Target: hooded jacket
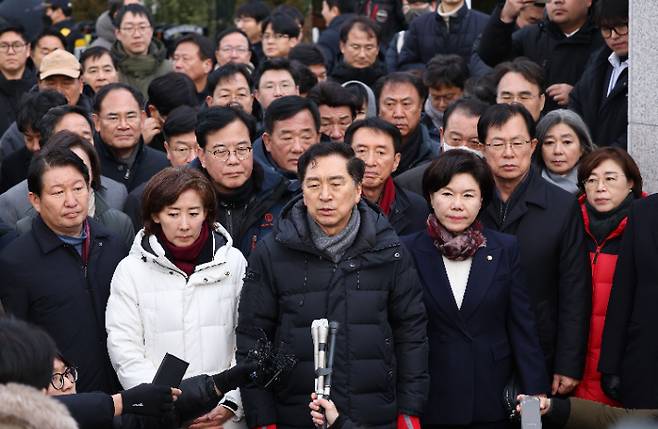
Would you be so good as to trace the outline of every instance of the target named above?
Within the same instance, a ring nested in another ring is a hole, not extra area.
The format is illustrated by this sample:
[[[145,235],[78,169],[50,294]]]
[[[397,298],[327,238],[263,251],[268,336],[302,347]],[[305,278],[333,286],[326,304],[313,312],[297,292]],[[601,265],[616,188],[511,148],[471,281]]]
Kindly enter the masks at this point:
[[[208,240],[213,258],[198,264],[189,277],[165,256],[165,251],[155,235],[147,235],[143,229],[136,236],[129,255],[119,263],[112,279],[106,314],[107,344],[111,361],[124,388],[129,388],[152,380],[165,353],[170,353],[190,363],[186,373],[187,377],[203,374],[213,374],[229,368],[234,357],[235,341],[234,333],[238,300],[247,261],[233,245],[231,237],[221,225],[215,224]],[[238,405],[237,417],[241,417],[240,395],[238,390],[227,393],[224,398]]]
[[[111,51],[111,49],[116,40],[115,29],[109,10],[101,14],[96,21],[95,27],[97,39],[93,41],[91,45],[92,47],[99,46],[103,47]]]
[[[313,391],[314,368],[310,327],[313,320],[325,318],[340,323],[337,335],[331,395],[339,410],[361,424],[374,428],[395,428],[398,413],[418,416],[423,410],[429,386],[427,352],[426,318],[419,281],[409,254],[384,216],[362,201],[357,205],[361,221],[356,239],[336,264],[327,254],[313,245],[307,219],[306,209],[301,195],[288,204],[275,224],[274,232],[267,236],[251,255],[240,306],[237,334],[238,360],[243,359],[263,333],[285,353],[294,354],[299,361],[287,376],[270,392],[254,387],[241,389],[249,427],[276,424],[279,429],[310,427],[308,411],[309,393]]]
[[[30,386],[14,383],[0,384],[0,427],[7,429],[77,429],[78,425],[68,412],[65,406],[36,389]]]
[[[166,59],[167,51],[163,43],[153,38],[149,47],[147,54],[137,56],[129,55],[118,40],[114,42],[111,52],[115,56],[118,67],[119,77],[120,82],[128,84],[136,88],[146,97],[148,93],[148,86],[154,79],[172,71],[172,66],[170,61]]]

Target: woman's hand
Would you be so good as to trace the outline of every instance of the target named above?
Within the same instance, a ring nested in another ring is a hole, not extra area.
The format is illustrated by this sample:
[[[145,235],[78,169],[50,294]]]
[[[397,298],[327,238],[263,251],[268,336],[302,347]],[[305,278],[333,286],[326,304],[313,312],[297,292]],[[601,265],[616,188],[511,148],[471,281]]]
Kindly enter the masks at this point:
[[[224,423],[234,417],[234,413],[225,407],[218,405],[208,413],[192,421],[187,427],[189,429],[220,429]]]
[[[567,395],[579,384],[579,380],[574,379],[563,375],[558,374],[554,374],[552,386],[552,395]]]
[[[322,426],[325,421],[325,416],[329,427],[335,422],[339,415],[338,411],[334,403],[325,399],[318,399],[316,393],[312,393],[311,397],[312,401],[308,404],[311,411],[311,415],[313,422],[316,426]],[[324,408],[324,415],[323,411]]]

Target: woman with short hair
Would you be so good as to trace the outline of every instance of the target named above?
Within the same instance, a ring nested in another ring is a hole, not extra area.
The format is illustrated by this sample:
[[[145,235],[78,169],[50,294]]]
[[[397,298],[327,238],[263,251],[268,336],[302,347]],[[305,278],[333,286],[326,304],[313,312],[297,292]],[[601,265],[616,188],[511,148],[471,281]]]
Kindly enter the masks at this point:
[[[595,148],[587,126],[577,113],[563,108],[549,112],[537,123],[536,134],[539,143],[535,153],[536,159],[541,168],[542,177],[551,183],[573,194],[578,193],[578,164],[581,158],[591,152]]]
[[[590,331],[583,378],[575,392],[576,397],[597,401],[605,404],[619,406],[620,404],[604,392],[601,385],[602,374],[598,370],[603,331],[620,248],[631,206],[634,201],[642,197],[642,178],[638,167],[633,159],[625,150],[614,147],[604,147],[596,150],[582,158],[578,171],[578,179],[582,193],[579,199],[584,225],[592,276],[592,312],[590,322]]]
[[[185,377],[217,373],[230,367],[234,358],[237,307],[246,265],[245,257],[232,245],[232,238],[220,224],[215,223],[216,199],[212,185],[204,175],[193,169],[185,167],[170,167],[154,175],[144,189],[142,209],[144,228],[137,234],[129,255],[119,263],[112,280],[106,315],[109,355],[123,388],[129,388],[144,382],[151,382],[165,353],[170,353],[190,363]],[[204,418],[227,428],[235,426],[229,420],[243,416],[239,392],[235,390],[226,393],[220,405]]]
[[[428,218],[426,230],[403,238],[403,242],[412,255],[424,290],[424,302],[428,313],[429,363],[431,383],[427,410],[423,418],[423,428],[509,428],[508,412],[503,404],[503,392],[514,371],[518,374],[522,391],[532,394],[545,394],[549,391],[548,376],[527,288],[520,265],[519,247],[515,237],[484,228],[477,219],[480,212],[492,198],[495,187],[490,167],[478,155],[464,150],[452,150],[444,153],[428,167],[423,178],[423,194],[433,210]]]

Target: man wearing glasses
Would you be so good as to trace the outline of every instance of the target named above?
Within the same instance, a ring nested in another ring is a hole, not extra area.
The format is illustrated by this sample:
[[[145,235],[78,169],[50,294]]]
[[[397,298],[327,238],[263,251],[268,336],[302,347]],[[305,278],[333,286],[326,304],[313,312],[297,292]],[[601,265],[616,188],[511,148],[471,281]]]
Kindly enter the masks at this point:
[[[504,62],[498,65],[494,70],[494,81],[496,84],[496,102],[505,104],[518,103],[522,104],[528,111],[531,115],[536,124],[539,120],[545,105],[544,84],[544,73],[542,68],[537,64],[532,61],[525,58],[517,58],[512,61]]]
[[[628,50],[629,31],[628,16],[628,1],[600,0],[596,6],[594,19],[599,27],[606,45],[597,52],[592,62],[585,71],[582,77],[571,93],[569,108],[581,116],[591,131],[593,139],[598,146],[615,146],[627,149],[628,99],[628,69],[629,65]]]
[[[494,175],[496,191],[490,204],[480,216],[486,227],[517,236],[521,252],[521,267],[527,278],[530,296],[536,318],[540,342],[545,355],[547,369],[552,376],[552,395],[565,395],[574,389],[583,375],[591,301],[591,288],[589,282],[589,272],[578,205],[574,196],[545,181],[531,165],[532,154],[537,144],[534,120],[522,104],[495,104],[487,109],[478,122],[478,138],[482,145],[484,156]]]
[[[138,4],[124,5],[117,13],[116,18],[117,27],[116,32],[117,42],[113,45],[112,52],[118,60],[119,78],[121,82],[127,83],[137,88],[143,95],[147,94],[148,86],[152,80],[172,70],[171,62],[166,59],[166,47],[159,41],[153,38],[153,28],[154,22],[150,13],[145,7]]]
[[[263,51],[267,59],[287,57],[291,49],[299,43],[300,39],[300,27],[292,18],[287,15],[282,13],[272,15],[264,20],[261,25],[262,31]]]
[[[30,56],[30,47],[22,28],[6,26],[0,30],[0,135],[4,133],[15,120],[21,96],[32,88],[37,81],[36,71],[32,67],[27,65],[27,61]]]
[[[218,198],[217,219],[231,235],[235,246],[247,257],[261,239],[270,232],[273,222],[291,195],[286,180],[254,161],[251,143],[255,137],[256,127],[254,119],[240,108],[228,107],[211,107],[199,113],[196,129],[199,147],[198,156],[202,170],[212,182]]]
[[[251,65],[252,54],[251,49],[251,44],[246,34],[238,29],[227,29],[218,35],[217,40],[215,55],[218,67],[225,66],[228,62]]]

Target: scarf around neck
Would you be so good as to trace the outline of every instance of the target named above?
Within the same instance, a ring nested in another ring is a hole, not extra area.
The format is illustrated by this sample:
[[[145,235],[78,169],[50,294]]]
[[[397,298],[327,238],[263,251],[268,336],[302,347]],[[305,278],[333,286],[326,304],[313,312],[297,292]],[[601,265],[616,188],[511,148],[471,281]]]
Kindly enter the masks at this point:
[[[572,170],[565,175],[562,175],[554,173],[545,168],[542,171],[542,178],[551,183],[572,194],[577,194],[579,190],[578,185],[578,168],[576,164]]]
[[[395,185],[393,180],[390,176],[385,183],[383,190],[378,203],[380,210],[388,217],[391,211],[394,202],[396,197],[396,192]]]
[[[463,232],[456,235],[448,231],[438,220],[434,214],[429,214],[427,221],[427,230],[429,235],[433,240],[434,246],[440,251],[442,255],[451,260],[458,261],[462,261],[472,257],[476,253],[478,249],[486,247],[486,238],[482,232],[483,229],[481,223],[477,220]]]
[[[210,229],[206,221],[204,222],[199,236],[191,245],[184,247],[179,247],[168,241],[161,229],[157,234],[158,241],[162,244],[166,255],[174,265],[184,272],[189,276],[193,273],[198,259],[210,235]]]
[[[347,250],[354,243],[360,227],[360,214],[358,208],[354,206],[347,226],[337,234],[332,236],[328,236],[310,215],[307,210],[307,220],[312,241],[316,248],[327,254],[335,264],[339,261]]]
[[[627,197],[621,202],[619,206],[607,212],[600,212],[593,207],[586,199],[585,204],[589,218],[589,231],[595,239],[598,244],[600,244],[610,235],[629,214],[632,203],[635,199],[633,194],[629,193]]]

